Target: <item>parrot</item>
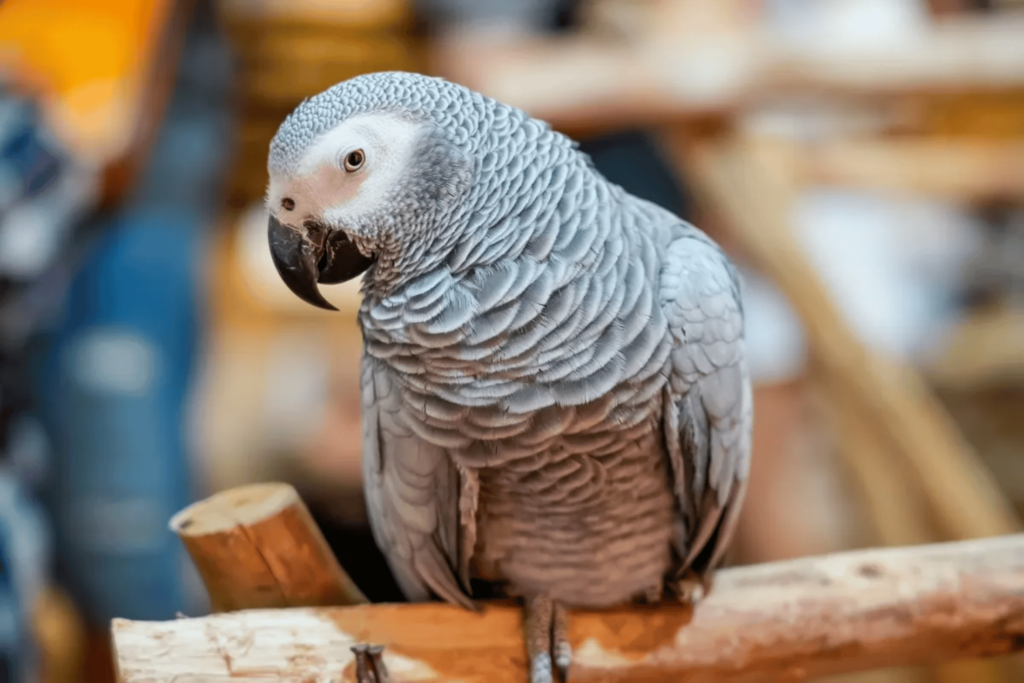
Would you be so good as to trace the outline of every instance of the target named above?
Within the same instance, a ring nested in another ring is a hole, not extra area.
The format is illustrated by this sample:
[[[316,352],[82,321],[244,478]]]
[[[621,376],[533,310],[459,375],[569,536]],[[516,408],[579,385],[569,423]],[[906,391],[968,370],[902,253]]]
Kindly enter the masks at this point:
[[[370,527],[401,591],[410,602],[443,601],[477,611],[481,592],[521,604],[529,680],[541,683],[567,678],[573,658],[568,632],[569,611],[692,598],[710,584],[735,535],[751,464],[753,410],[739,273],[722,248],[698,227],[606,180],[574,140],[527,112],[440,77],[400,71],[362,73],[302,101],[281,123],[269,145],[266,202],[270,254],[280,279],[297,298],[320,308],[337,311],[317,287],[361,278],[358,317],[363,343],[360,372],[361,470]],[[363,647],[379,657],[358,667],[361,683],[387,679],[378,648]]]

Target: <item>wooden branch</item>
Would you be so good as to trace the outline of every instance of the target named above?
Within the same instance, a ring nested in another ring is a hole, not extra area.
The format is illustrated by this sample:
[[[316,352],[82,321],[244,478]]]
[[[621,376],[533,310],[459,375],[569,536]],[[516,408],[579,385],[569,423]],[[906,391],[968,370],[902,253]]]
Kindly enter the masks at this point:
[[[603,681],[794,681],[825,674],[1010,653],[1024,649],[1024,534],[1001,538],[938,545],[852,552],[720,571],[710,595],[693,609],[672,605],[572,614],[570,630],[575,660],[570,679],[576,683]],[[113,621],[113,642],[121,683],[239,680],[352,681],[351,643],[370,642],[386,645],[384,659],[395,681],[526,682],[525,655],[518,609],[490,604],[481,615],[439,603],[319,609],[261,610],[166,622]]]
[[[178,513],[170,522],[171,529],[177,533],[194,561],[209,593],[212,609],[216,612],[258,608],[361,604],[368,602],[338,563],[297,492],[288,484],[268,483],[240,487],[221,492]]]
[[[694,141],[681,131],[667,132],[668,148],[697,191],[728,224],[730,231],[793,303],[807,331],[813,353],[842,390],[865,411],[865,423],[873,425],[912,472],[947,538],[960,539],[1011,533],[1019,530],[1019,519],[985,467],[918,374],[910,368],[897,365],[867,347],[855,335],[791,233],[788,222],[793,189],[787,182],[787,170],[778,168],[768,150],[749,140]]]

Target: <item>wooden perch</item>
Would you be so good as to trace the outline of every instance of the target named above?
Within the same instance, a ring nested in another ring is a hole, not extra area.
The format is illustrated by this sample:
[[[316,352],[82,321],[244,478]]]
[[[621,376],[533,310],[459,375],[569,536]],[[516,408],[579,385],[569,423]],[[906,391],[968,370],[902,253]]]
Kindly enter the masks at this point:
[[[1024,534],[998,538],[937,545],[860,551],[720,571],[710,595],[693,609],[672,605],[574,613],[570,621],[575,660],[570,679],[575,683],[602,681],[795,681],[826,674],[1002,654],[1024,650]],[[489,605],[481,615],[440,603],[317,609],[260,610],[165,622],[113,621],[113,637],[117,667],[121,683],[204,681],[353,681],[351,645],[359,641],[385,644],[384,658],[394,681],[451,681],[498,683],[527,681],[519,611],[511,606]]]
[[[368,602],[339,564],[295,489],[288,484],[268,483],[240,487],[221,492],[178,513],[170,522],[171,529],[178,534],[193,560],[208,590],[213,610],[218,612],[250,608],[258,608],[361,604]]]

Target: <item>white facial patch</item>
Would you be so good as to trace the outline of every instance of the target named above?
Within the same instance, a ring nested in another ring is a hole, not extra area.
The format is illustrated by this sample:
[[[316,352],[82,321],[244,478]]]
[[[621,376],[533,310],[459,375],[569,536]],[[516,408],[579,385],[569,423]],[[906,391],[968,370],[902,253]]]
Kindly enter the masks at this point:
[[[347,229],[355,229],[363,218],[376,212],[402,178],[415,150],[416,142],[423,131],[423,124],[405,119],[392,114],[378,112],[353,116],[319,138],[309,147],[293,177],[271,177],[268,198],[269,207],[281,222],[297,226],[310,218]],[[365,157],[362,164],[356,171],[347,171],[344,164],[346,156],[360,149]],[[281,202],[285,197],[296,203],[291,211],[283,209]]]

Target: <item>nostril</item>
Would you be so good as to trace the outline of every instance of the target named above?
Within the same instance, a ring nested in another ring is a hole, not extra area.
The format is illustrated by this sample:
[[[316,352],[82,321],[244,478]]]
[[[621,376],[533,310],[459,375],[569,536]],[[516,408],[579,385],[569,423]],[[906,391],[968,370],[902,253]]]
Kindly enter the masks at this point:
[[[330,230],[321,224],[311,220],[304,221],[303,227],[306,233],[306,238],[319,249],[325,250],[327,247],[327,237],[329,236]]]

